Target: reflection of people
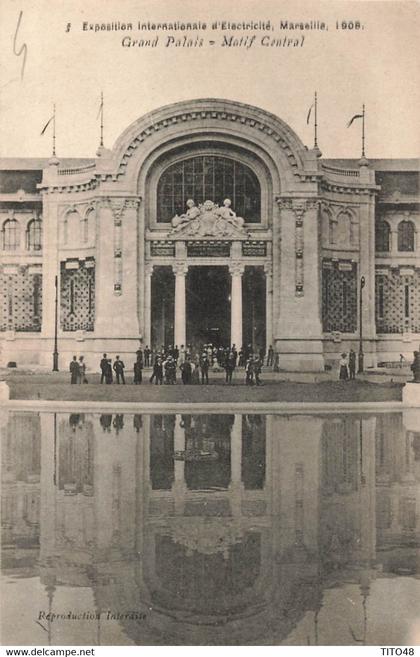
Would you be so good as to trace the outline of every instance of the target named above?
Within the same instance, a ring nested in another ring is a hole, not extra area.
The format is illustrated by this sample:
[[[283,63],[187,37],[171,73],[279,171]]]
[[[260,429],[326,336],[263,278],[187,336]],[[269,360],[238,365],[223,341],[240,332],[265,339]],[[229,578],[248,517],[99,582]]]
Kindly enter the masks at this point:
[[[102,428],[104,432],[106,431],[110,433],[112,421],[112,415],[108,414],[102,414],[100,417],[99,421]]]

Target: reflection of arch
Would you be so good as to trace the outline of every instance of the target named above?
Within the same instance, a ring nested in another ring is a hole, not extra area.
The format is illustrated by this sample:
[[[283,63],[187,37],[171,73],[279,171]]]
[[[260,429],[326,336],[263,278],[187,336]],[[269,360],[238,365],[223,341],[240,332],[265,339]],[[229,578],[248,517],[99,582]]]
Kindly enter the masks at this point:
[[[255,223],[260,221],[261,201],[261,189],[257,176],[249,166],[233,158],[212,154],[196,154],[182,159],[169,166],[160,176],[157,191],[157,222],[168,222],[177,214],[182,214],[185,210],[186,203],[189,198],[194,199],[197,205],[209,199],[221,206],[225,198],[229,198],[236,213],[247,221]]]
[[[30,220],[27,226],[26,235],[27,245],[27,249],[31,251],[37,251],[41,250],[42,246],[42,221],[38,218]]]
[[[375,247],[376,251],[383,252],[390,252],[390,227],[387,221],[380,219],[375,223]]]
[[[2,248],[5,250],[15,250],[19,247],[20,235],[19,225],[16,219],[11,218],[6,220],[3,224],[2,231]]]
[[[398,228],[398,251],[410,252],[415,250],[415,227],[413,222],[408,220],[404,220],[399,223]]]

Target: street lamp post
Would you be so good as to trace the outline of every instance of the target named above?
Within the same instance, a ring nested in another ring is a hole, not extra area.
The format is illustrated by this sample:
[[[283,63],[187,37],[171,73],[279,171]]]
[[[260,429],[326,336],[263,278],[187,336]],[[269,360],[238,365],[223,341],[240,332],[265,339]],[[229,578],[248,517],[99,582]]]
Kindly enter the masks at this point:
[[[364,364],[363,341],[363,289],[365,286],[365,278],[363,275],[360,279],[359,305],[359,344],[358,367],[358,372],[361,373],[364,371]]]
[[[58,342],[57,338],[58,326],[58,278],[59,277],[55,276],[55,320],[54,341],[53,364],[53,371],[59,371],[58,364]]]

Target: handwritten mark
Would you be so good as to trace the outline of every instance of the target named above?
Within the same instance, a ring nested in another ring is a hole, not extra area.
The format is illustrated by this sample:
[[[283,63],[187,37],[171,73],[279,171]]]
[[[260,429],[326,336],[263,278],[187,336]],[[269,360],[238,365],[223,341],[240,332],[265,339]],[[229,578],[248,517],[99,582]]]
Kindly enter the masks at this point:
[[[23,12],[21,9],[19,16],[14,37],[13,46],[13,51],[16,56],[21,57],[23,53],[23,58],[21,72],[21,80],[23,80],[26,62],[28,48],[25,42],[18,51],[17,48],[17,39],[20,26],[23,14]]]
[[[38,620],[34,621],[46,632],[48,633],[48,631]]]

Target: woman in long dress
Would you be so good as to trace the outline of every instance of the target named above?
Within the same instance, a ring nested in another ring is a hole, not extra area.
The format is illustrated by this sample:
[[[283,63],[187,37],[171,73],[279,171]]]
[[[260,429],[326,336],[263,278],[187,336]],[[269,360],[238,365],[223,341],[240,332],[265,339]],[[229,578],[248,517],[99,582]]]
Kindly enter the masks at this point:
[[[342,380],[346,381],[349,379],[348,364],[348,358],[346,353],[342,353],[341,358],[339,362],[339,379]]]

